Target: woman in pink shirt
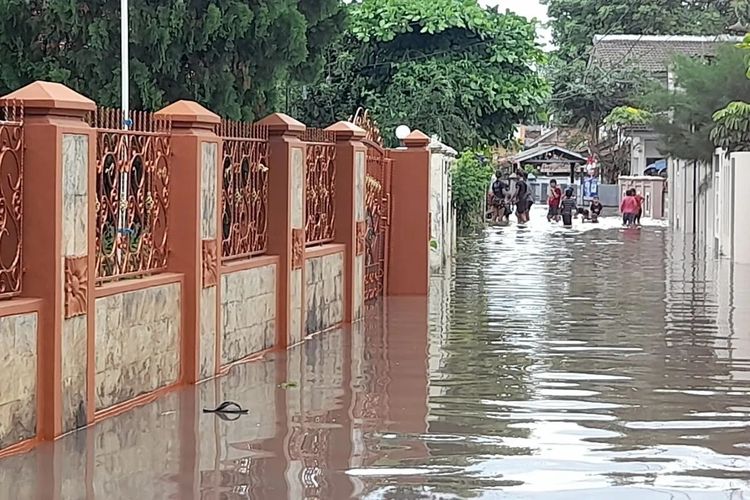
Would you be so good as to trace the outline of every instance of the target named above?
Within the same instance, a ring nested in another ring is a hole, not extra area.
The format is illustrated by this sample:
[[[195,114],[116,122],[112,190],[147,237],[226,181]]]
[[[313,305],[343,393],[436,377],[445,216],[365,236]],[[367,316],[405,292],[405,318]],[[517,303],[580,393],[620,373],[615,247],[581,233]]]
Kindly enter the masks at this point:
[[[623,198],[620,206],[620,210],[623,215],[623,225],[628,226],[632,226],[635,222],[635,218],[638,213],[640,204],[635,196],[635,189],[630,189],[625,193],[625,197]]]

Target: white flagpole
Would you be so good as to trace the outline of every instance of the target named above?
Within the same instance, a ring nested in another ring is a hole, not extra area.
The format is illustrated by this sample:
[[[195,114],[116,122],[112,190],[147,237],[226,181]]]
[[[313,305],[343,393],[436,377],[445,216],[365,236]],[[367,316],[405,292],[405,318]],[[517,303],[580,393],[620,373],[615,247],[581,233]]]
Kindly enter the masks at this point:
[[[125,130],[130,129],[129,110],[129,25],[128,0],[120,0],[121,10],[121,103],[122,123],[119,125]],[[130,243],[129,239],[130,235],[124,233],[126,222],[127,224],[127,214],[123,202],[128,199],[129,183],[128,173],[124,169],[120,174],[120,201],[117,234],[116,239],[125,238]],[[117,245],[117,260],[120,261],[121,257],[120,245]],[[122,155],[126,155],[125,150]],[[124,156],[122,160],[127,160]]]
[[[128,11],[128,0],[121,0],[121,91],[123,122],[123,127],[128,129],[129,109],[129,37],[128,28],[129,24]]]

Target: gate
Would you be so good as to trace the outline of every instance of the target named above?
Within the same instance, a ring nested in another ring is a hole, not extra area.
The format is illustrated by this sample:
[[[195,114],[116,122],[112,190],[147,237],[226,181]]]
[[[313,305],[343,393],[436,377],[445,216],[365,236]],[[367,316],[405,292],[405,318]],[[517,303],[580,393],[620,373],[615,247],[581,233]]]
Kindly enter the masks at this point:
[[[364,143],[367,147],[367,157],[365,187],[366,220],[367,230],[365,237],[365,301],[371,301],[383,295],[386,288],[388,261],[391,171],[392,161],[387,155],[385,151],[379,129],[366,110],[360,107],[350,121],[366,131]]]

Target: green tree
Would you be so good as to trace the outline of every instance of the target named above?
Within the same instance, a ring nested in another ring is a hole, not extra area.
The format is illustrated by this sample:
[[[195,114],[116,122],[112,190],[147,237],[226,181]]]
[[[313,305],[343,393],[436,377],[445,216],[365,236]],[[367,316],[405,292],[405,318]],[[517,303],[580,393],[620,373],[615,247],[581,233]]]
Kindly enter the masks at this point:
[[[713,35],[726,32],[726,28],[737,19],[731,0],[542,0],[543,4],[547,5],[554,42],[558,49],[558,55],[565,61],[588,58],[594,35],[613,34],[674,35]]]
[[[502,143],[512,136],[515,124],[536,117],[545,102],[548,90],[546,82],[533,68],[543,62],[543,54],[535,42],[535,26],[518,16],[481,8],[476,0],[364,0],[350,5],[350,25],[346,37],[331,51],[324,81],[305,90],[301,117],[310,124],[323,125],[348,117],[358,106],[367,106],[377,118],[387,140],[392,140],[392,130],[400,124],[438,134],[444,142],[460,149],[476,145]]]
[[[130,5],[131,107],[154,109],[180,98],[194,99],[220,114],[237,119],[253,119],[272,110],[278,101],[278,81],[284,77],[313,82],[322,68],[325,51],[344,29],[345,11],[338,0],[257,0],[250,2],[235,0],[176,0],[168,2],[133,0]],[[113,0],[74,1],[70,0],[0,0],[0,92],[6,93],[39,78],[64,83],[105,105],[118,106],[120,97],[119,1]]]
[[[731,45],[726,45],[718,50],[716,57],[710,61],[687,58],[678,58],[675,67],[676,85],[679,90],[670,92],[665,89],[658,90],[650,94],[645,101],[656,114],[654,127],[662,136],[662,145],[659,149],[666,155],[680,159],[712,161],[715,145],[711,137],[711,132],[715,125],[714,116],[717,111],[727,106],[730,102],[739,101],[750,102],[750,80],[746,78],[745,51]],[[727,115],[717,115],[721,124],[731,126],[731,122],[725,120],[734,113],[731,108]]]

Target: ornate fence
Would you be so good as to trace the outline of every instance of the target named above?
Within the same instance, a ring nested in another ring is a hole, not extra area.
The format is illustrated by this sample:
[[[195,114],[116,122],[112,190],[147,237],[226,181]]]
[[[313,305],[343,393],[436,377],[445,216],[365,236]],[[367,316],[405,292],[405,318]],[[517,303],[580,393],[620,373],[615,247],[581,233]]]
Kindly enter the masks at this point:
[[[365,187],[365,197],[367,232],[365,238],[365,299],[369,301],[383,295],[386,285],[388,259],[387,255],[389,232],[390,189],[392,161],[386,154],[379,129],[376,124],[368,115],[367,111],[360,108],[350,121],[366,131],[364,143],[367,147],[367,167]]]
[[[305,229],[307,246],[319,245],[333,241],[335,237],[335,182],[336,178],[335,163],[335,157],[336,147],[333,135],[322,130],[308,128],[302,139],[307,143],[306,168],[306,220]]]
[[[22,233],[23,207],[23,159],[24,155],[23,108],[13,103],[9,103],[0,107],[0,298],[9,298],[21,293],[22,255],[23,238]]]
[[[97,211],[96,242],[97,246],[96,269],[97,284],[118,279],[142,276],[166,270],[168,254],[167,248],[168,232],[166,213],[169,201],[170,122],[145,112],[131,112],[131,127],[123,129],[123,114],[121,110],[100,108],[90,118],[92,126],[97,128]]]
[[[267,249],[268,185],[268,166],[269,152],[267,127],[238,122],[224,121],[219,127],[218,133],[223,139],[223,145],[222,258],[226,261],[244,258],[265,253]]]

